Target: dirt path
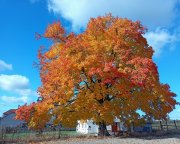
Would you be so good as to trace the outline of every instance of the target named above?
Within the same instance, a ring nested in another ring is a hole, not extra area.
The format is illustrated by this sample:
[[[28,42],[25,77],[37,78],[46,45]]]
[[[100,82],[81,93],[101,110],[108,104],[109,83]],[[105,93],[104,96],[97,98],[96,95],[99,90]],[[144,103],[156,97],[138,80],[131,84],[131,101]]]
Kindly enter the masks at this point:
[[[39,143],[41,144],[180,144],[180,137],[175,137],[177,138],[75,138],[64,140],[54,141],[44,142]]]

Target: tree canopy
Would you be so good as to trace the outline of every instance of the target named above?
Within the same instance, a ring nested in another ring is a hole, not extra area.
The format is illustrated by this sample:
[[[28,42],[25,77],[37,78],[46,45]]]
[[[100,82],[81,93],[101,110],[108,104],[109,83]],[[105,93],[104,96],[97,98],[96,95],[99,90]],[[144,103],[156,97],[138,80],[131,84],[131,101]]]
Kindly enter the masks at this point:
[[[52,41],[52,45],[48,49],[40,48],[38,53],[40,74],[42,84],[38,90],[38,91],[43,100],[32,104],[23,106],[18,109],[16,113],[16,118],[27,121],[31,127],[38,128],[40,123],[40,127],[44,125],[53,118],[55,124],[61,123],[67,126],[75,126],[78,120],[84,120],[91,119],[98,124],[98,123],[103,122],[110,125],[115,117],[126,123],[139,121],[140,117],[138,110],[140,110],[144,112],[146,116],[155,119],[166,119],[168,113],[174,109],[176,102],[174,98],[176,95],[172,92],[171,92],[168,84],[162,84],[159,80],[159,76],[156,64],[152,61],[153,51],[152,47],[148,45],[146,38],[143,35],[146,31],[139,21],[134,22],[130,20],[123,18],[114,17],[110,15],[100,17],[91,18],[85,30],[81,34],[69,33],[67,34],[65,30],[59,22],[56,22],[48,26],[45,32],[42,36]]]

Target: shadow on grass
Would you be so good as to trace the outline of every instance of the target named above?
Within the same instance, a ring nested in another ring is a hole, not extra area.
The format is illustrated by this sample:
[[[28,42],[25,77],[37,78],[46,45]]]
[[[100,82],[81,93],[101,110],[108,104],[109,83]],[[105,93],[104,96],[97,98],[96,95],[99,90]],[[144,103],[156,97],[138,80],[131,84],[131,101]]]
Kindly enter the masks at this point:
[[[179,130],[175,130],[161,131],[157,131],[150,133],[134,133],[130,134],[127,138],[134,138],[147,140],[162,139],[173,138],[180,139],[180,128]]]
[[[43,132],[42,134],[38,134],[34,132],[30,133],[17,133],[14,135],[10,134],[6,134],[3,138],[4,139],[0,138],[0,144],[13,143],[29,143],[49,141],[62,139],[66,139],[75,137],[79,137],[82,135],[80,135],[74,131],[60,131],[60,133],[57,131],[53,132]]]

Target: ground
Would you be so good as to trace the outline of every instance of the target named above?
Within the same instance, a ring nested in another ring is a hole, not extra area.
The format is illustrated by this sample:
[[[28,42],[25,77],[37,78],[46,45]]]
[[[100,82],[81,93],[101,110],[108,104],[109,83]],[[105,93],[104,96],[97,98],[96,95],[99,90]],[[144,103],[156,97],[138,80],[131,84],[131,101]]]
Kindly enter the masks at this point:
[[[85,137],[78,137],[63,139],[58,140],[54,141],[39,142],[38,144],[180,144],[180,130],[173,130],[169,131],[160,131],[150,135],[144,134],[136,134],[131,136],[123,137],[124,136],[118,137],[91,137],[93,136]]]
[[[41,134],[36,133],[38,132],[32,131],[23,132],[7,133],[0,133],[0,144],[3,143],[14,143],[43,144],[153,144],[180,144],[180,127],[177,127],[177,129],[173,128],[175,129],[169,127],[168,130],[164,129],[165,130],[155,130],[154,129],[152,133],[138,132],[140,133],[126,133],[119,135],[116,134],[115,136],[113,135],[108,137],[104,137],[89,135],[84,135],[80,134],[75,131],[50,131],[44,132]]]
[[[150,139],[133,138],[82,138],[84,139],[80,138],[81,139],[76,138],[64,140],[54,141],[45,142],[41,142],[41,144],[180,144],[180,137],[178,138],[170,138]]]

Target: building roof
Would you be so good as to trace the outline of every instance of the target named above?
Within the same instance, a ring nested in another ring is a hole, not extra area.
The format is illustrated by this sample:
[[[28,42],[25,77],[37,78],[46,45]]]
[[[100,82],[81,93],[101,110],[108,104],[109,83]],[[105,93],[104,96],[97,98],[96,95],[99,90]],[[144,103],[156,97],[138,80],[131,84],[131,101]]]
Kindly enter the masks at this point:
[[[3,113],[3,115],[8,115],[16,112],[16,109],[11,109]]]

